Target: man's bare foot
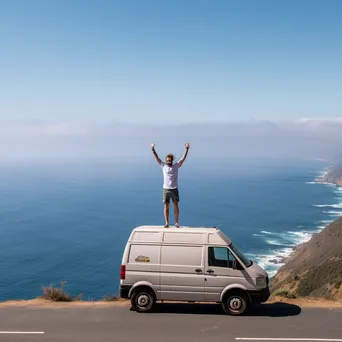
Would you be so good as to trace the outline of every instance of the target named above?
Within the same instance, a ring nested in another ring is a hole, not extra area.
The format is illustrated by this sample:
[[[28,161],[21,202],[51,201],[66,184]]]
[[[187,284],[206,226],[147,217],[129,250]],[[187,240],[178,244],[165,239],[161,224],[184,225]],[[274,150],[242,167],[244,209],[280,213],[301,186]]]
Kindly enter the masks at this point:
[[[177,222],[175,225],[176,228],[179,228],[179,224]]]
[[[165,223],[164,228],[169,228],[169,226],[170,225],[166,224]]]

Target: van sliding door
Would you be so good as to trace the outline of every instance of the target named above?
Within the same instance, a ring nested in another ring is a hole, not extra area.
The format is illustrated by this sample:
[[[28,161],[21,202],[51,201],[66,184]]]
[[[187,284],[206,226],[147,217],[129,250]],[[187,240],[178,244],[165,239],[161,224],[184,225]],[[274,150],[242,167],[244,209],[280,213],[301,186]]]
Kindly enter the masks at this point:
[[[163,245],[161,253],[161,264],[160,268],[161,272],[160,278],[161,292],[161,299],[166,300],[204,301],[204,292],[205,288],[204,281],[204,246]]]

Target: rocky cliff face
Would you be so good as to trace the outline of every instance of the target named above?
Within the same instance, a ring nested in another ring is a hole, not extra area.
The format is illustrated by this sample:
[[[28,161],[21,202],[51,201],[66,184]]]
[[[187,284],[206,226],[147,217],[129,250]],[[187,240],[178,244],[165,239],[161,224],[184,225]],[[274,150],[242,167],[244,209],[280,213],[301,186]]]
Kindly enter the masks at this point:
[[[342,217],[329,225],[319,233],[313,236],[310,241],[297,247],[292,255],[278,272],[275,277],[271,279],[271,290],[274,291],[282,289],[290,292],[298,296],[304,296],[323,297],[333,299],[342,299]]]

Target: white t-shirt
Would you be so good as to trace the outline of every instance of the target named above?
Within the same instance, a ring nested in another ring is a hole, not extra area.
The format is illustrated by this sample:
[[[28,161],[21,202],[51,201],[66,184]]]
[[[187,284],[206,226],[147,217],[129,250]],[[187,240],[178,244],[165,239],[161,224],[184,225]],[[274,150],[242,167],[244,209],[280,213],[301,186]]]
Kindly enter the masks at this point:
[[[171,167],[166,164],[167,163],[162,162],[160,165],[162,169],[164,178],[164,181],[163,188],[168,189],[173,189],[178,188],[178,171],[180,166],[179,162],[174,163]]]

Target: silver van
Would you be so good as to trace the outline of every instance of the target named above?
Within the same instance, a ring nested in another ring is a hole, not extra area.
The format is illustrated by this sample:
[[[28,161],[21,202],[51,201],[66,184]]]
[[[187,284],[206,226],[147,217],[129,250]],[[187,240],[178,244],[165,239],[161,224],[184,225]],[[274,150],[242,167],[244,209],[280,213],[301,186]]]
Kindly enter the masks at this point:
[[[243,314],[251,304],[266,302],[270,295],[267,272],[255,263],[244,256],[225,234],[217,228],[192,228],[188,227],[174,228],[165,228],[161,226],[140,226],[133,230],[126,245],[123,255],[120,276],[120,296],[131,300],[132,308],[138,312],[149,312],[157,301],[176,301],[221,303],[225,312],[234,315]]]

